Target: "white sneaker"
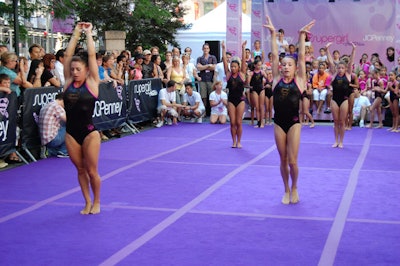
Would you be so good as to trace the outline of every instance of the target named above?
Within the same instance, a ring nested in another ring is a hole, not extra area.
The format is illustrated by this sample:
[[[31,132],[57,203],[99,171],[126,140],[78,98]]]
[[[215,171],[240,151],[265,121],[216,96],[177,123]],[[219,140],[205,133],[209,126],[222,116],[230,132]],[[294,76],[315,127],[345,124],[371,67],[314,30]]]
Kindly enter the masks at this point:
[[[0,169],[3,168],[7,167],[8,166],[8,162],[7,164],[4,160],[0,160]]]
[[[360,129],[361,128],[364,128],[365,124],[364,126],[364,120],[361,120],[359,124]]]
[[[172,119],[168,118],[167,120],[167,124],[170,125],[172,125]]]
[[[164,124],[164,122],[163,121],[159,121],[156,125],[157,128],[159,128],[163,126]]]
[[[201,117],[197,119],[197,123],[202,123],[202,117]]]
[[[58,152],[57,155],[58,158],[69,158],[69,155],[62,152]]]
[[[191,118],[191,120],[189,120],[193,123],[196,122],[196,118]]]

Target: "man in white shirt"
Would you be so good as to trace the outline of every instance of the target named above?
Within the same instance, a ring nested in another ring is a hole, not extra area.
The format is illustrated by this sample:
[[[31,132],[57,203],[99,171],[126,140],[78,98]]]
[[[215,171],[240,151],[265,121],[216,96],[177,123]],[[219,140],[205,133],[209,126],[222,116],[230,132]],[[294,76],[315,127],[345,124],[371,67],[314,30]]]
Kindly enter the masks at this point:
[[[174,124],[177,125],[177,119],[181,110],[182,105],[176,103],[176,82],[172,80],[170,80],[167,84],[167,88],[164,88],[159,91],[158,113],[160,113],[161,120],[160,121],[156,126],[156,127],[160,127],[164,125],[164,118],[167,118],[167,124],[170,125]],[[173,121],[171,123],[171,116]]]
[[[41,49],[42,47],[38,44],[32,44],[29,48],[28,53],[29,51],[28,66],[29,70],[31,65],[32,60],[37,59],[42,59],[41,54]],[[30,71],[26,72],[26,76],[27,76],[29,72]]]
[[[360,127],[364,127],[364,122],[367,113],[371,104],[367,96],[362,96],[360,93],[360,89],[358,88],[354,88],[354,97],[353,116],[353,120],[356,121],[360,121],[359,124]]]
[[[64,86],[65,82],[64,71],[64,49],[60,49],[62,50],[58,50],[55,56],[56,56],[56,60],[54,73],[57,78],[60,82],[61,86]]]
[[[186,93],[184,94],[183,105],[183,115],[194,118],[194,120],[198,122],[198,123],[202,123],[202,116],[204,115],[205,111],[205,107],[201,97],[200,93],[193,91],[192,83],[185,83],[185,85]]]
[[[227,82],[224,67],[222,60],[220,63],[217,63],[214,74],[214,81],[218,81],[222,82],[222,89],[225,90],[226,88]],[[228,62],[228,66],[230,69],[230,64],[232,56],[230,52],[226,52],[227,62]]]

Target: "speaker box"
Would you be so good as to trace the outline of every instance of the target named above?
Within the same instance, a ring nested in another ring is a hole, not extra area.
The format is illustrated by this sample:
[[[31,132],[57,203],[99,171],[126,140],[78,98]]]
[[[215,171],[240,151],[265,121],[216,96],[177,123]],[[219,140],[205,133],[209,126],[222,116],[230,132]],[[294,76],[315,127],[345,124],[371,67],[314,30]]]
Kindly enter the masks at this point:
[[[220,62],[221,60],[221,54],[220,41],[218,41],[208,40],[204,42],[207,43],[208,43],[210,48],[210,54],[215,56],[217,60],[217,62]]]

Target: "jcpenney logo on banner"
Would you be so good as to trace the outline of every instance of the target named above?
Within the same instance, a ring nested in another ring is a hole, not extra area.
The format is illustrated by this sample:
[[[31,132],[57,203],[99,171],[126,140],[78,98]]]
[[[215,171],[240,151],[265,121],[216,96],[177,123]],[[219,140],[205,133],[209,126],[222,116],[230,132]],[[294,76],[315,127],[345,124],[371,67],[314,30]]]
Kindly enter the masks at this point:
[[[380,42],[393,42],[394,40],[394,36],[390,35],[380,35],[372,34],[368,34],[364,36],[363,41],[370,42],[375,42],[373,41]]]

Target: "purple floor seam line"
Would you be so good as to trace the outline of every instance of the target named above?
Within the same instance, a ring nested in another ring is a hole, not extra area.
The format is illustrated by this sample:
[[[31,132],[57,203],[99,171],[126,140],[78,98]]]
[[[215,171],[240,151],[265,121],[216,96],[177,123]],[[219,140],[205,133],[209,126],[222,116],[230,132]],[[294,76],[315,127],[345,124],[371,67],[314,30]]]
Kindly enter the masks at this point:
[[[103,266],[114,265],[121,261],[160,233],[173,223],[191,210],[197,205],[205,199],[216,190],[227,182],[238,173],[244,170],[249,166],[263,158],[269,154],[276,149],[276,145],[274,145],[253,159],[245,163],[228,174],[214,184],[202,193],[197,197],[188,203],[180,209],[171,215],[141,236],[114,254],[106,260],[99,265]]]
[[[359,173],[363,164],[365,160],[371,143],[373,131],[369,130],[366,137],[364,142],[363,147],[353,168],[350,174],[349,180],[344,193],[337,212],[332,226],[327,239],[318,265],[321,266],[330,265],[334,265],[334,263],[337,251],[339,245],[346,221],[357,185]]]

